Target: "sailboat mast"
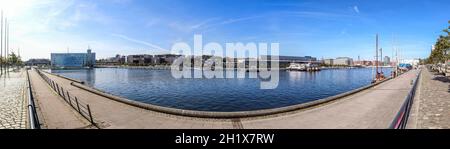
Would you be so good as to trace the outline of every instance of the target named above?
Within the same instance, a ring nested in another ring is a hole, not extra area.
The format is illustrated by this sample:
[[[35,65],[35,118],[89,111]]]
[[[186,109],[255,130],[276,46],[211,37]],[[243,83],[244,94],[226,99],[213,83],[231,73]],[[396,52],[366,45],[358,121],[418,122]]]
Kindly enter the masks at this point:
[[[378,34],[376,34],[376,62],[375,60],[376,66],[376,78],[378,78],[378,72],[379,74],[378,67],[378,48],[379,50],[378,45]]]
[[[381,52],[380,60],[381,66],[383,66],[384,66],[383,55],[383,50],[384,49],[380,48],[380,54]],[[382,67],[380,69],[381,74],[382,72],[383,74],[383,71]]]

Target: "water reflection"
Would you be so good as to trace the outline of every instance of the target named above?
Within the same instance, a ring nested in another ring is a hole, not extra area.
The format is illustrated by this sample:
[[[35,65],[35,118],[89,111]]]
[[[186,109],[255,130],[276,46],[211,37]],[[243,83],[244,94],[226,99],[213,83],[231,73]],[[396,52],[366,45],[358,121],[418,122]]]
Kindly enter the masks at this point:
[[[96,76],[95,74],[96,70],[94,69],[87,69],[86,73],[85,71],[86,78],[86,82],[88,82],[92,84],[95,84]]]

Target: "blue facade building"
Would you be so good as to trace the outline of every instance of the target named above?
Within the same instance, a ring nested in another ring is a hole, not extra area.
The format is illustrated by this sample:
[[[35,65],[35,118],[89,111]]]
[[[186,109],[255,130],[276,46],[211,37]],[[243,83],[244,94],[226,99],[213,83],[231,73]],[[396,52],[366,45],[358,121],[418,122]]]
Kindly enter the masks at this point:
[[[95,53],[92,53],[91,49],[87,49],[87,53],[51,53],[51,64],[52,68],[77,68],[90,67],[94,67],[96,61],[95,57]]]

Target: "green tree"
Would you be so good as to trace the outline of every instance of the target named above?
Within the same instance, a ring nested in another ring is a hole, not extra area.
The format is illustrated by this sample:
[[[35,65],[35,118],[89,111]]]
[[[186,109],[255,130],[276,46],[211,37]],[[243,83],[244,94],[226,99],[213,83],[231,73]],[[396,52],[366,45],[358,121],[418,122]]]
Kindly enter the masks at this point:
[[[8,63],[14,65],[22,65],[22,61],[20,56],[17,56],[13,51],[10,55],[9,53],[8,59]]]
[[[449,49],[450,49],[450,25],[449,26],[448,28],[443,30],[446,34],[447,35],[443,35],[439,36],[435,45],[435,48],[430,55],[427,61],[429,62],[427,63],[437,63],[444,62],[448,59],[450,58],[449,55],[444,55],[444,52]],[[450,21],[448,23],[450,24]]]

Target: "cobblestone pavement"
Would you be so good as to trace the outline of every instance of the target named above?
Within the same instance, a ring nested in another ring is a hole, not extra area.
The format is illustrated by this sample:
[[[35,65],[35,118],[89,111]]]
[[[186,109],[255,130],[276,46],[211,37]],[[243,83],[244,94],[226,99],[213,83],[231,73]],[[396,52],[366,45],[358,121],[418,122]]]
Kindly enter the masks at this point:
[[[417,128],[428,129],[450,129],[450,78],[446,78],[441,75],[436,75],[435,76],[433,72],[429,72],[426,68],[422,72],[422,79],[420,88],[420,96],[418,113]]]
[[[8,75],[1,76],[0,81],[0,129],[23,129],[27,128],[27,109],[26,105],[27,105],[25,98],[24,99],[25,92],[24,88],[26,84],[26,74],[24,70],[20,72],[12,72]]]

